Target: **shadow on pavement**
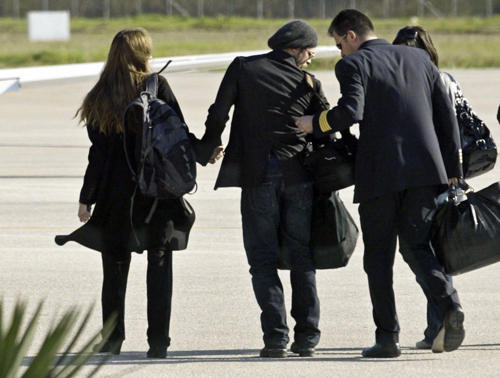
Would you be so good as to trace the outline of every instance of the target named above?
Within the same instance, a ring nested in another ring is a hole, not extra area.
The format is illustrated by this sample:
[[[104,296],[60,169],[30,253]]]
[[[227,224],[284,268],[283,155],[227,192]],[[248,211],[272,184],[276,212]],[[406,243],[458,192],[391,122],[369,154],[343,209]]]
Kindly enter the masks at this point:
[[[167,359],[147,359],[145,351],[123,351],[118,356],[96,355],[85,365],[89,366],[101,364],[102,360],[108,358],[104,365],[136,365],[171,364],[218,362],[225,362],[229,363],[240,362],[256,362],[259,360],[266,363],[281,362],[289,363],[298,362],[304,362],[308,360],[312,362],[328,361],[333,362],[393,362],[398,363],[411,361],[416,362],[426,361],[429,359],[421,359],[405,358],[405,351],[408,358],[417,353],[420,354],[429,353],[429,357],[433,355],[430,351],[426,351],[402,347],[403,353],[400,358],[380,359],[366,359],[361,356],[362,348],[320,348],[316,349],[316,355],[311,358],[300,357],[290,352],[287,359],[271,359],[259,357],[259,350],[253,349],[227,350],[205,350],[183,351],[169,351]],[[465,345],[461,347],[465,349],[479,349],[483,350],[494,349],[500,349],[500,344],[485,344],[483,345]],[[23,366],[29,366],[34,357],[26,357],[23,362]]]

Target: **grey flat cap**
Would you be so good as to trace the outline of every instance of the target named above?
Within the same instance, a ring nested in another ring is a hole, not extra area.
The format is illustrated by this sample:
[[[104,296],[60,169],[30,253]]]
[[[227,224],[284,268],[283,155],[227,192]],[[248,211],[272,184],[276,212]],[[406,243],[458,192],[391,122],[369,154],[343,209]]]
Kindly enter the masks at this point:
[[[317,47],[318,37],[316,31],[311,26],[305,22],[300,20],[296,20],[289,22],[280,28],[268,41],[268,46],[272,49],[300,48]]]

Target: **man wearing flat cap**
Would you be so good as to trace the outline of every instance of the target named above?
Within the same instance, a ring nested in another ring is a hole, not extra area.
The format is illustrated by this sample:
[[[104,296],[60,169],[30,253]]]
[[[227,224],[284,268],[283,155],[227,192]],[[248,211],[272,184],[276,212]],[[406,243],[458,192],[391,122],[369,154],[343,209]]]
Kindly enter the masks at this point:
[[[260,357],[286,358],[289,338],[283,289],[278,273],[280,250],[285,250],[284,255],[290,256],[289,266],[292,291],[292,301],[291,314],[295,321],[293,340],[291,351],[302,356],[312,356],[320,337],[319,322],[320,308],[316,288],[315,272],[309,247],[313,189],[311,181],[301,162],[300,156],[306,145],[306,135],[295,126],[295,120],[302,115],[310,115],[329,107],[318,81],[300,69],[309,64],[317,44],[317,35],[313,28],[303,21],[295,20],[284,25],[267,42],[272,51],[266,54],[247,57],[237,57],[230,65],[223,79],[214,104],[209,108],[205,133],[202,139],[203,151],[197,151],[199,161],[204,165],[209,162],[214,163],[220,155],[221,136],[229,118],[229,110],[234,106],[229,139],[215,187],[242,187],[241,207],[243,239],[252,278],[253,289],[260,308],[264,347],[260,352]],[[313,79],[306,81],[306,75]]]

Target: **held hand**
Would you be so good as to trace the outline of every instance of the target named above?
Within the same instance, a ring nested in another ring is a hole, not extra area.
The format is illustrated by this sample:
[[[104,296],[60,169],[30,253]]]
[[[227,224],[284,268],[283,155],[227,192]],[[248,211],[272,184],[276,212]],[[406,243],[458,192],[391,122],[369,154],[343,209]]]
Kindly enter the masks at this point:
[[[302,131],[306,133],[311,134],[313,131],[313,116],[301,116],[295,123],[298,128]]]
[[[218,160],[223,157],[224,153],[224,149],[223,146],[219,146],[215,148],[213,153],[209,161],[210,164],[215,164],[217,160]]]
[[[78,216],[81,222],[86,222],[90,219],[91,215],[91,211],[89,211],[87,205],[85,204],[79,203]]]

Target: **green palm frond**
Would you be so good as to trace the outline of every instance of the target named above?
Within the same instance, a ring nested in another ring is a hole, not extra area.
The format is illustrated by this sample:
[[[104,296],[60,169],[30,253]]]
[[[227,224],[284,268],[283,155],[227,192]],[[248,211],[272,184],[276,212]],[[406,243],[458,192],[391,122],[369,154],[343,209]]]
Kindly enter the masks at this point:
[[[102,335],[103,341],[108,338],[116,322],[116,317],[110,320],[101,331],[91,337],[77,353],[70,352],[81,338],[92,314],[93,306],[87,311],[82,320],[78,323],[79,311],[74,307],[62,314],[61,318],[54,323],[46,334],[39,350],[22,376],[22,378],[41,378],[74,377],[96,354],[92,351],[92,347]],[[23,326],[23,321],[26,316],[27,310],[26,303],[19,301],[15,304],[10,324],[5,328],[3,327],[4,313],[3,301],[0,301],[0,378],[17,378],[29,347],[33,339],[43,306],[43,301],[39,304],[32,316],[27,320],[27,324]],[[110,356],[105,357],[96,362],[97,366],[88,376],[93,376]],[[75,330],[76,326],[75,336],[69,337]]]

